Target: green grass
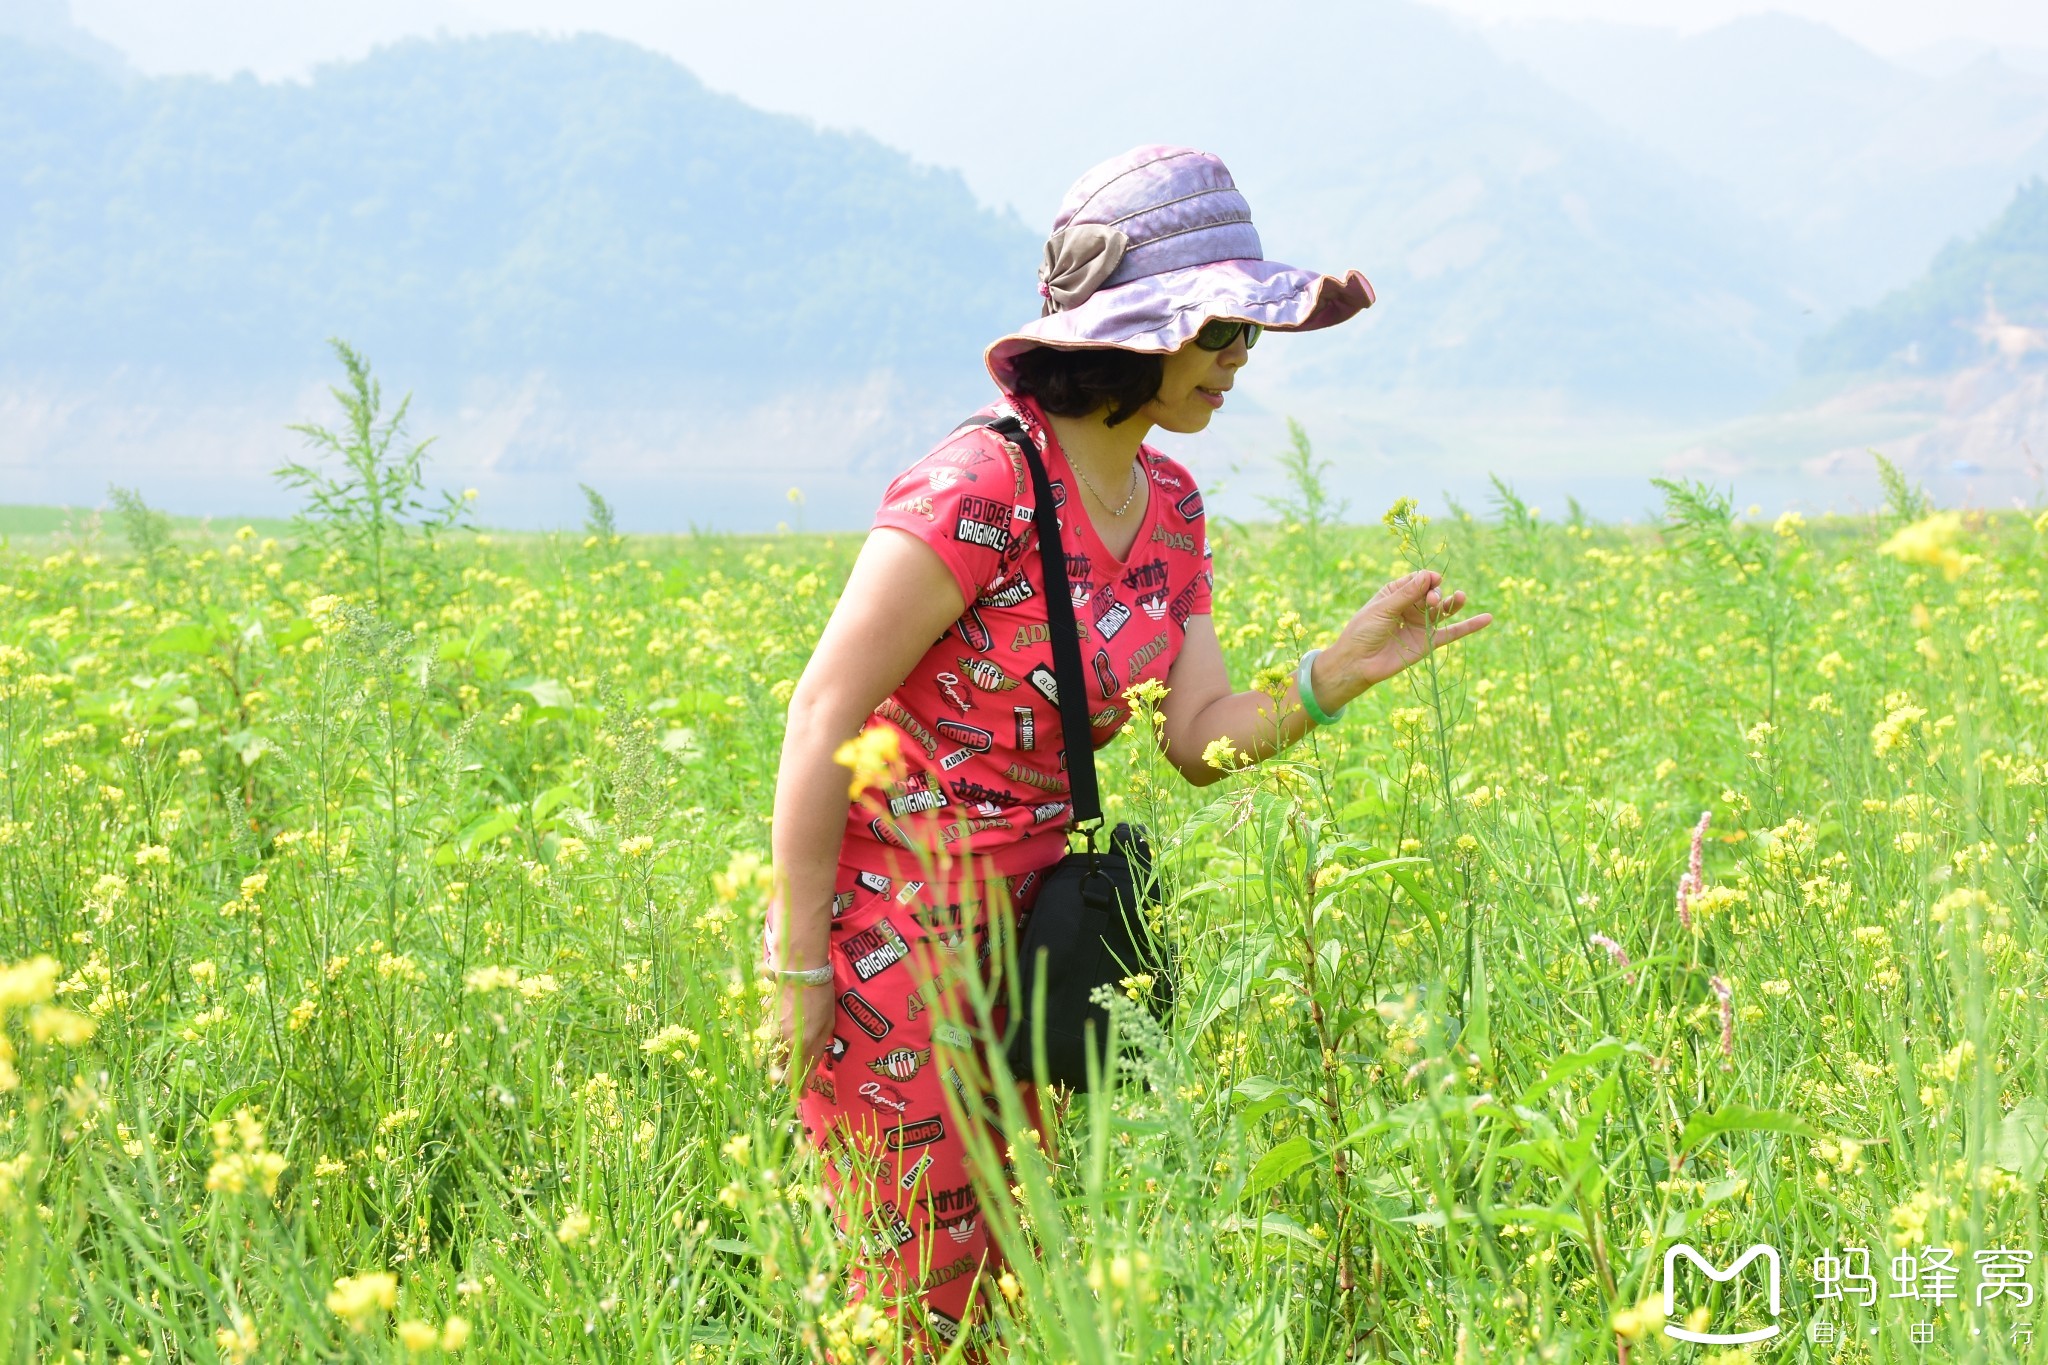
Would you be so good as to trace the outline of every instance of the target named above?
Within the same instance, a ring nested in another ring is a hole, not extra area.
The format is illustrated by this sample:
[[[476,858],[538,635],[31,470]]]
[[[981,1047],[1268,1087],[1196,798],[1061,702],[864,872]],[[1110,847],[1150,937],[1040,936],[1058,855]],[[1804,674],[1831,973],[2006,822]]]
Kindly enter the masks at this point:
[[[45,539],[60,537],[83,540],[97,537],[112,546],[126,546],[119,516],[105,509],[0,504],[0,537]],[[243,525],[250,525],[261,536],[279,537],[289,533],[289,519],[277,518],[249,518],[170,516],[171,528],[184,539],[202,539],[206,534],[227,534]]]
[[[2048,524],[2010,515],[1936,524],[1912,563],[1877,549],[1908,517],[1750,527],[1697,491],[1673,490],[1666,524],[1636,531],[1537,520],[1517,503],[1404,536],[1319,521],[1306,497],[1275,526],[1217,525],[1218,628],[1240,684],[1326,639],[1381,580],[1421,557],[1499,616],[1492,631],[1383,687],[1287,758],[1195,792],[1135,735],[1103,753],[1115,813],[1149,822],[1175,894],[1166,919],[1183,955],[1182,1005],[1163,1031],[1123,1010],[1137,1083],[1079,1098],[1052,1135],[1055,1161],[1019,1153],[1019,1202],[993,1224],[1016,1263],[997,1354],[1018,1361],[1635,1360],[1702,1352],[1661,1337],[1661,1258],[1680,1239],[1721,1263],[1757,1241],[1783,1253],[1788,1333],[1831,1321],[1852,1338],[1827,1359],[2013,1359],[2010,1299],[1975,1305],[1977,1250],[2039,1247],[2048,1116],[2044,887],[2048,887]],[[16,1083],[0,1101],[0,1359],[386,1360],[464,1320],[476,1358],[759,1361],[863,1358],[812,1156],[790,1147],[791,1101],[762,1074],[753,953],[781,708],[855,551],[857,538],[494,538],[452,533],[394,555],[376,605],[344,552],[187,536],[139,561],[83,547],[0,557],[0,962],[55,961],[0,980]],[[1960,1303],[1890,1300],[1892,1258],[1944,1243],[1958,1253]],[[1874,1309],[1815,1299],[1814,1257],[1866,1246],[1881,1290]],[[1687,1287],[1719,1331],[1767,1322],[1756,1288],[1706,1298]],[[1675,894],[1704,811],[1704,884],[1681,924]],[[363,1281],[328,1305],[338,1278],[390,1272],[392,1309]]]

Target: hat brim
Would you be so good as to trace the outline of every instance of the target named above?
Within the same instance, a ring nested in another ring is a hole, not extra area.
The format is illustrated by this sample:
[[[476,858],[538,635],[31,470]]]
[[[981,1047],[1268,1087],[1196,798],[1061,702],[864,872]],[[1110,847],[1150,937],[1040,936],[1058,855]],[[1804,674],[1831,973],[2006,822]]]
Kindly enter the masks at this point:
[[[1310,331],[1339,324],[1371,306],[1375,297],[1369,281],[1356,270],[1332,277],[1266,260],[1229,260],[1150,275],[1095,293],[1078,306],[1047,315],[991,343],[984,355],[991,376],[1006,390],[1013,386],[1015,357],[1035,347],[1074,349],[1109,347],[1159,355],[1177,351],[1210,319],[1242,320],[1276,331]]]

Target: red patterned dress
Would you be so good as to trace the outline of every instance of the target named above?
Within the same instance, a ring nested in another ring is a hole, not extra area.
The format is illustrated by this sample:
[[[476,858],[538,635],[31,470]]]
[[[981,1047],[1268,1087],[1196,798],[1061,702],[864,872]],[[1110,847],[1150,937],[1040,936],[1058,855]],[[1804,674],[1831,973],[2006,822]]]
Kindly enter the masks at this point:
[[[902,779],[852,801],[840,858],[830,946],[838,1011],[830,1049],[810,1079],[799,1110],[808,1135],[828,1156],[828,1184],[843,1231],[862,1248],[853,1291],[916,1301],[933,1344],[951,1343],[971,1320],[970,1299],[1001,1271],[968,1160],[964,1124],[980,1124],[1004,1152],[973,1034],[970,977],[988,983],[998,962],[987,926],[1002,904],[1027,914],[1042,871],[1063,856],[1071,817],[1036,530],[1041,514],[1021,452],[987,427],[963,427],[891,483],[874,524],[910,533],[935,549],[952,573],[969,608],[878,707],[867,725],[894,729],[908,769]],[[1168,675],[1191,617],[1210,613],[1211,578],[1201,496],[1186,468],[1153,448],[1140,447],[1148,501],[1130,554],[1119,560],[1102,544],[1086,514],[1060,517],[1088,685],[1094,747],[1107,743],[1131,717],[1126,688]],[[1029,398],[1006,398],[983,415],[1017,414],[1040,445],[1057,507],[1078,507],[1072,471],[1042,413]]]

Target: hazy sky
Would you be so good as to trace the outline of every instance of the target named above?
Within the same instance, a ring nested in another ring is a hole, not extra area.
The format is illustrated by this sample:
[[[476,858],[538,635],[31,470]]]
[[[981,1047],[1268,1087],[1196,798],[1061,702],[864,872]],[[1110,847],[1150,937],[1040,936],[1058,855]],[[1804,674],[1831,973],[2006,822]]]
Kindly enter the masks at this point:
[[[897,23],[906,48],[915,48],[919,28],[936,21],[949,27],[983,25],[1005,36],[1028,30],[1029,16],[1017,7],[936,6],[909,0],[874,0],[852,7],[839,0],[748,0],[746,4],[661,0],[332,0],[281,4],[274,0],[72,0],[79,23],[123,50],[144,70],[228,72],[247,69],[265,76],[299,75],[322,60],[359,55],[378,42],[437,31],[470,32],[502,28],[592,29],[631,39],[683,58],[710,82],[749,97],[774,84],[780,58],[817,31],[856,23],[869,30]],[[1958,40],[2048,50],[2048,4],[2041,0],[1793,0],[1770,4],[1739,0],[1442,0],[1443,7],[1482,21],[1596,17],[1699,31],[1739,15],[1775,9],[1827,23],[1879,52],[1900,56]],[[1167,7],[1124,4],[1133,31],[1158,25]]]

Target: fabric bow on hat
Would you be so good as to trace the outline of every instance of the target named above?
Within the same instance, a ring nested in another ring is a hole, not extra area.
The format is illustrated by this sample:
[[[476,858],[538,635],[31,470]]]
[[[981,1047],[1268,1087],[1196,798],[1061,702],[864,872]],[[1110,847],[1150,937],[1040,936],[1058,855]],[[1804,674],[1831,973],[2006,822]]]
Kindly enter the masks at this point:
[[[1083,304],[1115,272],[1130,244],[1125,233],[1114,227],[1089,223],[1071,225],[1053,233],[1047,241],[1039,273],[1039,291],[1045,299],[1042,316]]]

